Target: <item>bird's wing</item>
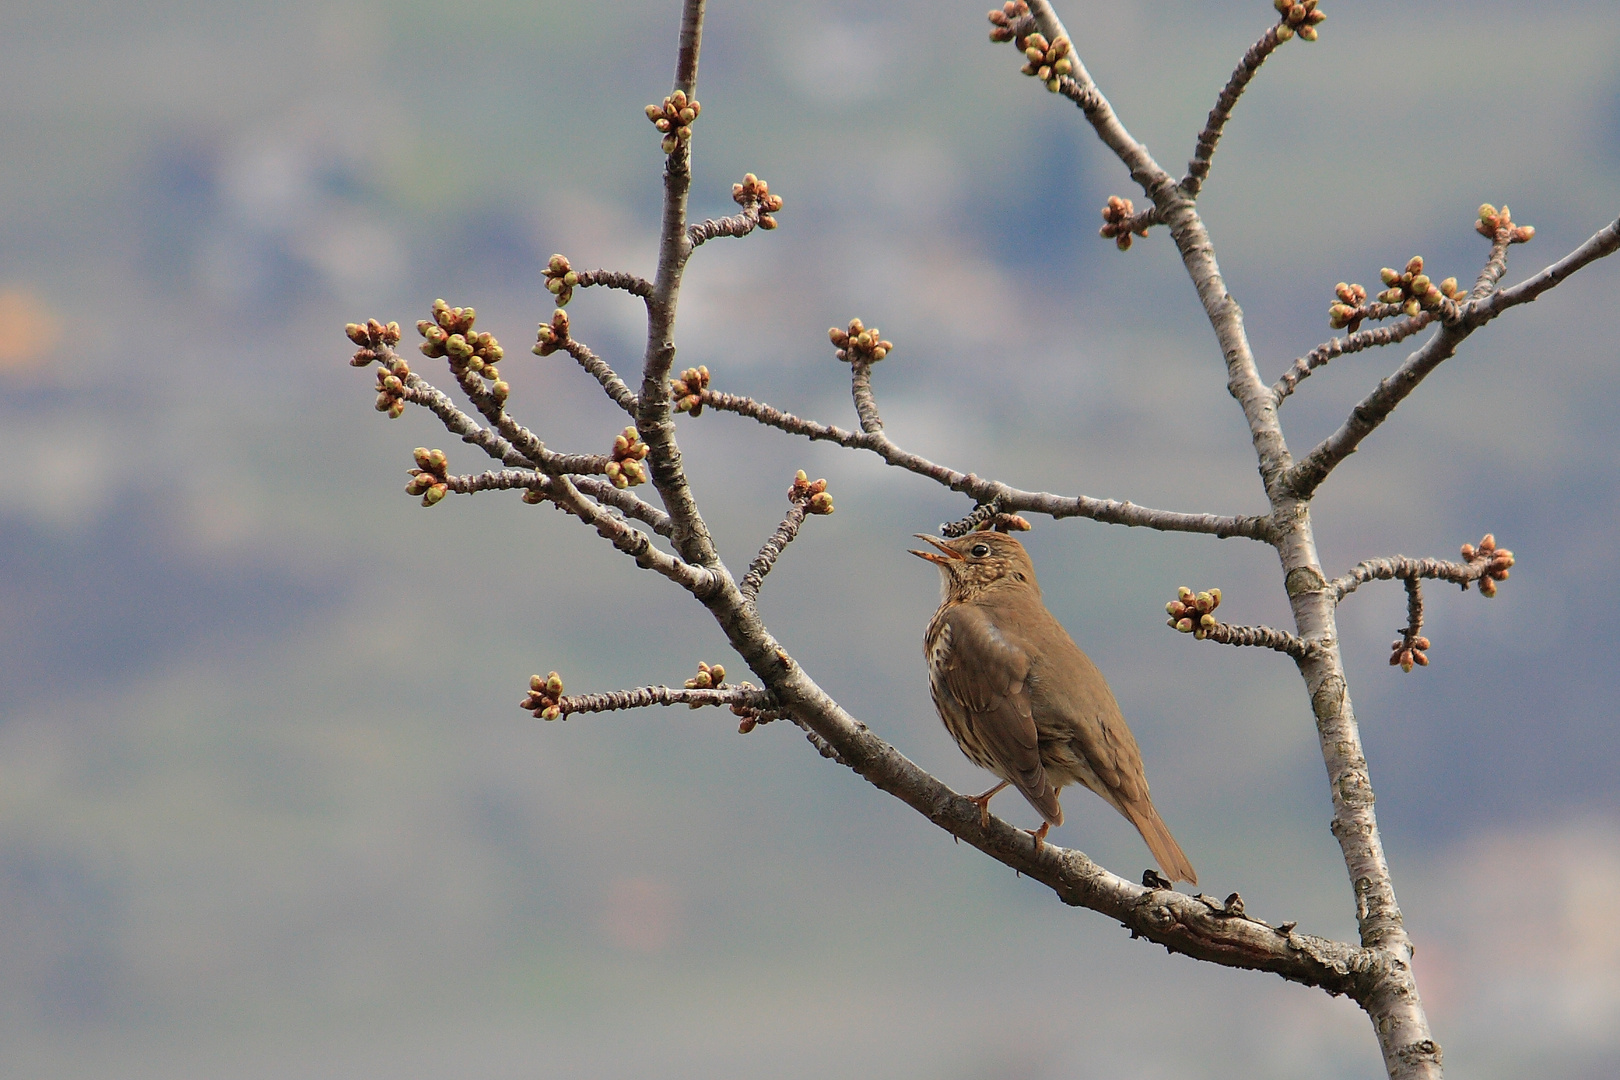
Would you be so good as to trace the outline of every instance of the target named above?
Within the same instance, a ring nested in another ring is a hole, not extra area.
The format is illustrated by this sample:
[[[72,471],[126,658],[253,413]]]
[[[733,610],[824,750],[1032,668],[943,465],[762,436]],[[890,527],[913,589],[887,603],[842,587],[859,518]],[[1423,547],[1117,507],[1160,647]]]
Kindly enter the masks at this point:
[[[943,649],[937,663],[943,687],[957,706],[968,713],[972,726],[1003,773],[1044,816],[1058,824],[1062,821],[1056,795],[1049,785],[1040,759],[1037,731],[1026,683],[1031,664],[1027,652],[1000,632],[987,614],[972,604],[958,604],[947,614]]]

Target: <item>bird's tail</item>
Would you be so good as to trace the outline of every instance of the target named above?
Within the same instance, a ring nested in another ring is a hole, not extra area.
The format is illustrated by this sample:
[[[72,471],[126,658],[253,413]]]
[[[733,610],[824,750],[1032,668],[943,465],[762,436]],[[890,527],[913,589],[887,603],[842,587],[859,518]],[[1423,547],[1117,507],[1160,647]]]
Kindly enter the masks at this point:
[[[1144,798],[1140,802],[1122,807],[1126,816],[1138,829],[1163,873],[1173,881],[1179,880],[1197,885],[1197,875],[1190,861],[1174,838],[1150,801]]]

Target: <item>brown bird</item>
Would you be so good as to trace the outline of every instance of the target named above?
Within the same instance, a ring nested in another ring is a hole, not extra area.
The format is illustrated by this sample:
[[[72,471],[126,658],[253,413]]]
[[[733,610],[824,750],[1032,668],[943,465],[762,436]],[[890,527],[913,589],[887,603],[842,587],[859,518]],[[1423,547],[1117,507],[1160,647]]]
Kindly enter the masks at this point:
[[[917,534],[937,550],[910,552],[939,566],[944,599],[926,629],[925,644],[933,701],[946,728],[970,761],[1000,777],[1003,782],[974,799],[987,822],[989,799],[1011,783],[1045,819],[1034,835],[1038,847],[1050,827],[1064,822],[1058,790],[1078,781],[1102,797],[1138,829],[1165,876],[1197,885],[1196,872],[1152,805],[1139,749],[1102,674],[1044,605],[1029,555],[1015,538],[996,532],[975,532],[949,541]]]

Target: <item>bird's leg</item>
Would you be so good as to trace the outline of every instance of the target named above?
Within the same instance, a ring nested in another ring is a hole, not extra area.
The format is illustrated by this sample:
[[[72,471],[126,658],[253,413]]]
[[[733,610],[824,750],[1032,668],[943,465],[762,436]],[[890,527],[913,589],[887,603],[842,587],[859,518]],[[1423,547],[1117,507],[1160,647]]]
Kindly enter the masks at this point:
[[[978,796],[972,797],[968,800],[977,805],[981,815],[981,827],[988,827],[989,817],[988,805],[991,799],[1011,783],[1007,780],[1003,780],[995,786]]]
[[[1027,830],[1033,838],[1035,851],[1038,854],[1050,827],[1050,822],[1043,821],[1038,830]]]

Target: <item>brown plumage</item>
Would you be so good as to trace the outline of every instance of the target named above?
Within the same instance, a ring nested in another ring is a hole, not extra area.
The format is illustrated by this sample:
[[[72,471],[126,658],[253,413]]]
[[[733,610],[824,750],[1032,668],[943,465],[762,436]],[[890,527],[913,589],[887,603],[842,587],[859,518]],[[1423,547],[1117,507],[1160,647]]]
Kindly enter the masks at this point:
[[[933,701],[947,729],[968,758],[1004,781],[975,800],[987,816],[990,797],[1011,783],[1045,819],[1035,838],[1063,821],[1058,790],[1079,782],[1098,794],[1136,826],[1166,877],[1197,884],[1196,872],[1152,805],[1139,749],[1102,674],[1044,605],[1029,556],[1018,541],[1002,533],[976,532],[949,541],[918,534],[937,550],[911,552],[938,565],[943,577],[943,600],[926,629],[925,644]]]

